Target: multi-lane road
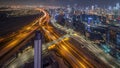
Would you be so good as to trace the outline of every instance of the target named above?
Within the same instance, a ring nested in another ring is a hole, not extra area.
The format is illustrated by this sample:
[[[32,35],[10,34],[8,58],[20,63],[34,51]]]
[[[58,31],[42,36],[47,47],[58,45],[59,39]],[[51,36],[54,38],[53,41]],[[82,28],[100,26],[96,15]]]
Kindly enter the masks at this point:
[[[0,50],[0,59],[4,57],[9,52],[18,45],[23,46],[21,45],[27,42],[28,41],[24,42],[27,39],[25,38],[30,39],[31,35],[33,38],[33,35],[34,31],[38,29],[39,27],[40,29],[44,34],[45,38],[49,40],[49,42],[51,42],[57,40],[66,33],[67,34],[65,40],[64,38],[59,41],[48,47],[49,50],[53,50],[57,53],[55,54],[59,54],[63,59],[69,63],[69,66],[72,66],[72,68],[110,68],[111,66],[109,64],[102,60],[98,57],[96,55],[98,51],[98,49],[95,55],[94,51],[93,53],[94,49],[93,51],[88,48],[85,48],[83,47],[89,44],[85,42],[86,41],[82,42],[83,38],[79,39],[76,38],[79,38],[75,32],[75,34],[73,33],[68,32],[69,30],[62,28],[64,27],[60,28],[57,28],[60,26],[58,26],[53,23],[53,25],[52,25],[49,23],[50,19],[50,17],[48,13],[43,9],[36,8],[38,9],[35,10],[38,10],[42,12],[43,14],[43,16],[39,18],[39,19],[32,23],[31,23],[25,27],[21,30],[20,29],[19,35],[18,33],[15,37],[14,35],[14,39],[13,39],[6,44],[5,47]],[[0,61],[0,63],[3,63],[1,62],[6,60],[1,60],[3,61]],[[61,29],[61,31],[59,30],[57,29]],[[73,32],[72,30],[71,32]],[[24,43],[22,43],[23,41]],[[91,46],[90,44],[89,46]],[[13,54],[12,52],[11,54]],[[71,35],[72,34],[74,35]]]
[[[97,58],[101,59],[103,62],[113,68],[117,68],[120,67],[120,65],[118,61],[114,58],[108,54],[107,54],[103,51],[101,50],[103,49],[101,49],[96,45],[91,42],[92,41],[86,40],[84,39],[86,38],[82,37],[84,36],[79,33],[71,29],[69,29],[60,25],[56,23],[52,23],[54,26],[70,34],[72,39],[77,40],[75,41],[79,42],[79,45],[81,42],[82,46],[80,47],[85,48],[86,48],[94,54],[94,56],[97,56]],[[53,19],[52,22],[54,22]]]
[[[39,27],[39,22],[43,23],[42,22],[41,18],[42,20],[42,18],[47,16],[44,15],[41,17],[40,17],[33,22],[32,22],[26,26],[22,28],[20,28],[22,29],[16,32],[18,33],[15,33],[15,34],[10,41],[5,44],[3,48],[2,46],[2,49],[0,51],[0,64],[2,64],[6,61],[17,52],[19,52],[19,50],[21,47],[21,46],[25,45],[25,44],[29,39],[33,37],[35,30],[37,30]],[[4,41],[4,39],[1,39],[1,41]],[[12,36],[11,34],[9,37]],[[39,9],[34,9],[37,10]]]
[[[61,41],[49,47],[51,50],[51,48],[61,55],[63,59],[64,58],[68,63],[69,61],[71,67],[72,66],[74,68],[109,68],[109,66],[105,63],[96,57],[95,58],[94,54],[87,49],[84,48],[83,50],[80,46],[82,45],[79,43],[73,42],[76,41],[76,40],[69,38],[66,39],[61,39]],[[51,41],[57,40],[61,35],[60,32],[56,32],[55,29],[55,27],[54,27],[49,24],[45,24],[41,26],[43,31],[45,34],[46,38],[47,38]],[[48,18],[50,17],[46,18],[47,20],[51,20]],[[47,14],[48,16],[50,15],[48,14]]]

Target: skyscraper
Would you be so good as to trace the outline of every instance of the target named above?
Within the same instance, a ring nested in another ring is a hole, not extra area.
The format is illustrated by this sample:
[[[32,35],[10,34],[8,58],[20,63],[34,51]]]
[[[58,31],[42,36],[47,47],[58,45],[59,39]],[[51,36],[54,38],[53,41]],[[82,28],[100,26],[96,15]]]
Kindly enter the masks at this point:
[[[34,68],[43,68],[41,67],[42,65],[41,59],[42,49],[42,41],[41,43],[42,39],[41,41],[42,37],[41,32],[40,31],[36,31],[34,43]]]

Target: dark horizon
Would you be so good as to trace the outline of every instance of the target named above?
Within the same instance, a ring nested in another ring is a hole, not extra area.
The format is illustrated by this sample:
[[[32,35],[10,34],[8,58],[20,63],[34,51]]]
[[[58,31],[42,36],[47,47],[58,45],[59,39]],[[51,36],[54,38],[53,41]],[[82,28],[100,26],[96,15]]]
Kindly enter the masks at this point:
[[[118,0],[88,0],[90,1],[86,0],[63,0],[65,1],[61,0],[0,0],[0,4],[3,5],[40,5],[38,4],[43,5],[55,5],[59,6],[72,5],[77,4],[83,7],[84,7],[92,5],[97,5],[101,7],[110,6],[115,6],[116,3],[120,3],[120,1]]]

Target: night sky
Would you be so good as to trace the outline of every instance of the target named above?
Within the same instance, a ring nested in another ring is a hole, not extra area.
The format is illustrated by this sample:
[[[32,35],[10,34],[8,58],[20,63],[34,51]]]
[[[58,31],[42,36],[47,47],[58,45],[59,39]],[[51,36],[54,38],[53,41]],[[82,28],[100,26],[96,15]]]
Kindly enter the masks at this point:
[[[120,4],[120,0],[0,0],[0,4],[30,4],[28,5],[36,4],[49,5],[61,5],[59,6],[66,5],[71,4],[71,5],[75,4],[79,4],[81,6],[86,6],[98,4],[96,5],[101,6],[106,6],[111,5],[111,6],[115,5],[115,3],[119,2]],[[15,2],[14,3],[14,1],[15,1]]]

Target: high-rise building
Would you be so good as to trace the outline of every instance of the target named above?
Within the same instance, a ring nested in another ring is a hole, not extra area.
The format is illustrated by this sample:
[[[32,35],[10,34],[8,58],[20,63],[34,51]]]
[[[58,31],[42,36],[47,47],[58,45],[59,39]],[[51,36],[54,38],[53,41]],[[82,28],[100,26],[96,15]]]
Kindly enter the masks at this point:
[[[92,4],[91,9],[94,10],[95,6],[94,7]]]
[[[42,68],[41,56],[42,54],[42,41],[41,43],[42,39],[41,41],[42,37],[41,32],[40,31],[36,31],[34,43],[34,68]]]
[[[120,4],[118,3],[116,3],[116,8],[119,9],[120,8]]]

